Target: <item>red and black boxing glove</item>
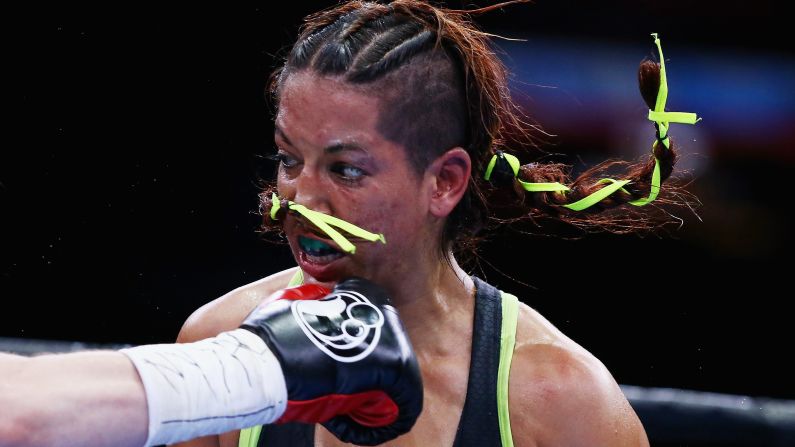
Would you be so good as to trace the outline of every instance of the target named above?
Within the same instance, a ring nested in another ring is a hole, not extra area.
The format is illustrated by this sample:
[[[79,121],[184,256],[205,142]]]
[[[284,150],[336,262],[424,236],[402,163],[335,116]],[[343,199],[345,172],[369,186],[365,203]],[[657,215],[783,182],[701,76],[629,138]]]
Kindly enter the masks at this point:
[[[246,319],[241,327],[253,332],[262,338],[279,361],[286,380],[288,400],[287,409],[276,423],[293,422],[321,423],[342,441],[363,445],[377,445],[410,431],[422,409],[423,389],[417,359],[397,313],[384,289],[363,278],[349,278],[337,284],[332,292],[318,285],[305,285],[279,291],[279,300],[257,309]]]

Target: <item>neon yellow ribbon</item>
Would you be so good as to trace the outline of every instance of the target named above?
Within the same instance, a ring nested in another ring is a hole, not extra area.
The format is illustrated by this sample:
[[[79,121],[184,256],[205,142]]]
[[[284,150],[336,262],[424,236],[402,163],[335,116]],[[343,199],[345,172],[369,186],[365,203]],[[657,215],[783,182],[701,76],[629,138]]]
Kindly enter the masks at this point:
[[[344,251],[351,254],[355,253],[356,247],[341,234],[332,227],[336,227],[356,237],[372,242],[379,241],[386,245],[384,234],[377,234],[369,232],[348,222],[333,216],[327,214],[312,210],[304,206],[288,200],[288,209],[297,212],[303,216],[318,228],[324,232]],[[272,195],[272,207],[270,211],[270,215],[273,220],[276,220],[276,212],[280,209],[279,198],[274,192]]]
[[[700,120],[695,113],[673,112],[665,112],[665,107],[667,100],[668,93],[667,76],[663,53],[661,47],[661,43],[657,33],[651,33],[658,50],[660,62],[660,83],[654,109],[649,111],[648,119],[658,124],[659,130],[659,137],[667,149],[670,145],[667,136],[669,125],[671,122],[687,124],[694,124]]]
[[[671,122],[687,124],[694,124],[700,120],[695,113],[675,112],[660,112],[649,110],[648,119],[655,122]]]
[[[643,206],[647,204],[656,199],[660,189],[660,180],[661,176],[660,171],[659,161],[655,156],[655,166],[653,170],[649,196],[645,198],[633,201],[627,202],[636,206]]]
[[[648,119],[656,123],[658,128],[659,135],[659,139],[667,150],[670,148],[670,140],[668,136],[669,123],[694,124],[701,120],[695,113],[675,112],[666,112],[665,109],[668,94],[667,75],[665,66],[664,57],[661,47],[661,43],[657,33],[651,33],[658,50],[660,62],[660,83],[654,110],[649,110]],[[660,190],[660,176],[659,160],[655,155],[655,164],[649,196],[628,203],[637,206],[643,206],[654,200],[657,196]],[[652,152],[654,155],[654,147],[657,143],[656,140],[652,145]]]
[[[277,220],[276,216],[278,211],[280,208],[280,201],[278,197],[275,193],[272,193],[272,206],[270,212],[270,216],[272,220]]]
[[[518,178],[518,172],[521,164],[516,156],[503,152],[502,154],[512,170],[515,178],[522,186],[526,190],[532,192],[557,191],[569,191],[568,187],[558,182],[536,183],[526,182]],[[494,154],[488,164],[484,177],[487,181],[490,180],[493,169],[498,159],[498,155]]]
[[[565,207],[576,211],[580,211],[594,205],[610,195],[620,188],[626,192],[627,191],[621,187],[630,182],[630,179],[618,181],[607,178],[598,181],[597,183],[601,183],[612,182],[612,184],[601,189],[572,204],[562,205]]]

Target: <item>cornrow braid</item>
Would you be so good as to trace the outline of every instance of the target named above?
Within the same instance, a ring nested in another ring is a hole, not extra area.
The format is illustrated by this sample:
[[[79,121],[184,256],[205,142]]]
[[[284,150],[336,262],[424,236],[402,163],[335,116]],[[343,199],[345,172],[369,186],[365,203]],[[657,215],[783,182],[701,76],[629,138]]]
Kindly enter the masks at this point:
[[[370,24],[377,19],[378,19],[389,14],[394,10],[389,6],[380,4],[367,4],[367,5],[363,12],[341,33],[339,37],[344,40],[356,32],[365,25]]]
[[[426,51],[433,47],[436,37],[434,31],[422,30],[420,25],[410,23],[406,23],[379,41],[374,42],[371,46],[372,50],[360,56],[358,63],[354,67],[348,79],[356,83],[366,82],[399,67],[418,54]]]

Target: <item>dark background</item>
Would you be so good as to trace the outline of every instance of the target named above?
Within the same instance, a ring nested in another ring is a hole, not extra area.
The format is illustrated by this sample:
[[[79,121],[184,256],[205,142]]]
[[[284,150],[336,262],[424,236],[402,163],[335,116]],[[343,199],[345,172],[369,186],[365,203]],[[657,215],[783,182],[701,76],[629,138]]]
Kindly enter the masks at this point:
[[[12,11],[6,62],[7,129],[0,156],[0,336],[131,344],[172,341],[190,312],[224,293],[293,264],[287,247],[264,243],[257,234],[257,179],[270,177],[274,165],[260,157],[272,150],[272,129],[263,90],[278,51],[292,42],[302,16],[332,2],[294,2],[260,7],[223,4],[176,6],[113,5]],[[669,111],[698,112],[705,120],[694,127],[673,124],[671,134],[681,143],[682,167],[693,172],[691,190],[704,203],[697,211],[674,210],[684,223],[659,237],[597,235],[574,241],[504,232],[483,248],[483,274],[494,284],[513,292],[605,362],[620,383],[795,398],[791,314],[791,223],[786,219],[793,163],[795,58],[772,1],[740,2],[618,1],[583,7],[581,2],[555,0],[513,6],[477,19],[484,29],[526,42],[499,42],[517,75],[513,85],[529,113],[552,135],[549,146],[582,168],[610,157],[632,158],[648,152],[654,134],[635,82],[635,71],[642,57],[656,55],[649,32],[659,32],[669,67]],[[455,7],[490,4],[450,2]]]

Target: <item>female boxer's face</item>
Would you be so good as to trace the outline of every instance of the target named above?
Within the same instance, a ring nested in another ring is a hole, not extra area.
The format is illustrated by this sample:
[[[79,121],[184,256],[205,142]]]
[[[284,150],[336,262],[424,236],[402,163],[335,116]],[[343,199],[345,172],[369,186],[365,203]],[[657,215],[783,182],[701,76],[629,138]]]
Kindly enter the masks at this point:
[[[387,244],[355,241],[356,253],[348,256],[330,248],[339,248],[326,236],[326,244],[316,242],[320,238],[309,231],[290,213],[285,219],[284,228],[294,256],[302,270],[321,283],[332,283],[349,276],[360,276],[376,281],[389,282],[410,269],[418,269],[420,257],[436,252],[437,243],[434,239],[433,217],[428,214],[428,196],[421,191],[429,191],[433,182],[429,175],[418,176],[411,168],[403,146],[384,139],[376,129],[378,117],[378,100],[342,83],[308,73],[297,73],[290,76],[282,87],[278,114],[275,121],[275,142],[281,158],[277,179],[278,195],[316,210],[336,216],[371,232],[384,234]]]

